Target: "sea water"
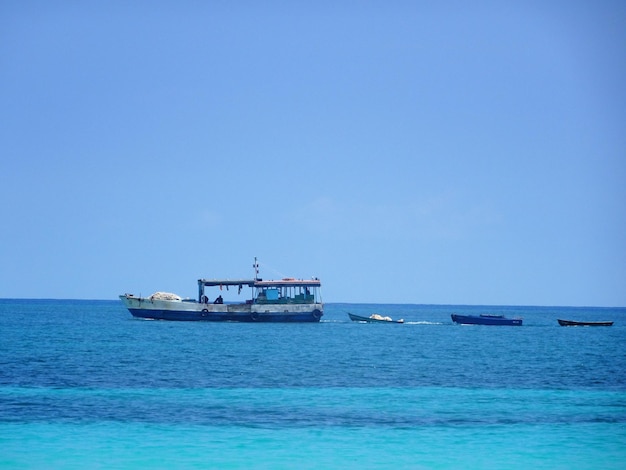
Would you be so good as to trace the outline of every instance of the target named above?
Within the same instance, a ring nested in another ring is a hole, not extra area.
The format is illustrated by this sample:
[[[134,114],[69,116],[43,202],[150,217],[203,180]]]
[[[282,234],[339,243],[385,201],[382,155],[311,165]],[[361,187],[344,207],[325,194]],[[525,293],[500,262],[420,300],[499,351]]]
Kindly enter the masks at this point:
[[[327,304],[321,324],[269,324],[170,322],[134,319],[118,301],[0,300],[0,468],[359,468],[586,468],[626,469],[626,308],[572,308]],[[495,313],[525,318],[523,327],[463,326],[451,323],[450,313]],[[368,324],[349,321],[347,311],[366,316],[376,313],[406,320],[404,324]],[[616,321],[613,327],[559,327],[557,318]]]

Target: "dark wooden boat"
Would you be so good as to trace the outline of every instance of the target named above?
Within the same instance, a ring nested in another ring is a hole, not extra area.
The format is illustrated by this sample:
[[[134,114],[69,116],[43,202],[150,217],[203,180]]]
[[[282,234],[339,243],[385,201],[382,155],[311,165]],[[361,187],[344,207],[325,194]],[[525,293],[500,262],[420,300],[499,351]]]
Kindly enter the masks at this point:
[[[452,321],[459,324],[485,325],[500,326],[522,326],[523,319],[519,318],[507,318],[502,315],[485,314],[477,315],[465,315],[451,314]]]
[[[614,322],[612,321],[577,321],[557,319],[560,326],[612,326]]]
[[[354,321],[373,323],[404,323],[404,319],[393,320],[388,317],[383,317],[377,314],[374,314],[368,317],[361,316],[353,314],[348,312],[348,314],[351,320]]]

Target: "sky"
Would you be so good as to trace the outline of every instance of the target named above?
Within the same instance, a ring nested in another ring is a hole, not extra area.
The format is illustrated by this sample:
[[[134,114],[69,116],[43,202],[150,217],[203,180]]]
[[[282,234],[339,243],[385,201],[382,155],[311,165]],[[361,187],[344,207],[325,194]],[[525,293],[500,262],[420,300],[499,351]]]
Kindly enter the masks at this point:
[[[616,1],[318,1],[312,2],[260,1],[101,2],[2,0],[0,10],[0,298],[116,299],[119,294],[164,291],[195,298],[198,278],[251,278],[256,256],[264,279],[320,277],[324,302],[560,306],[626,306],[626,2]]]

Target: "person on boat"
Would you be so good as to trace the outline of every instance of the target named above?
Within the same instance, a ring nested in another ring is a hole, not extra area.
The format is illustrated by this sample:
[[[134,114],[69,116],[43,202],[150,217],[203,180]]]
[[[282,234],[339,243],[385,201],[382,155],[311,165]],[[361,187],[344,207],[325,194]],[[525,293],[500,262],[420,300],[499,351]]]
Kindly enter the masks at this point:
[[[223,304],[223,299],[221,295],[219,295],[214,302],[214,304]]]
[[[201,298],[201,303],[206,304],[208,304],[209,300],[209,299],[206,295],[202,295]]]

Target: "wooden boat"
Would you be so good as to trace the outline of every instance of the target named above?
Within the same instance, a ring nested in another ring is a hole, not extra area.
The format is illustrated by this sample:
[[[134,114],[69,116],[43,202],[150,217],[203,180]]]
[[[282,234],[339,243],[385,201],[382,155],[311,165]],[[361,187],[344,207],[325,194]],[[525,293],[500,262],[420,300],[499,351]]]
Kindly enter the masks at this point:
[[[487,314],[475,315],[467,315],[451,314],[452,321],[459,324],[485,325],[504,326],[522,326],[523,319],[519,318],[507,318],[502,315]]]
[[[612,326],[614,322],[612,321],[577,321],[557,319],[560,326]]]
[[[404,323],[404,319],[394,320],[389,317],[384,317],[377,314],[373,314],[368,317],[361,316],[353,314],[348,312],[348,314],[351,320],[354,321],[373,323]]]
[[[254,278],[234,280],[230,279],[198,279],[198,299],[183,299],[177,295],[163,292],[158,292],[148,297],[144,297],[126,294],[120,296],[121,301],[134,317],[161,320],[194,321],[275,322],[319,322],[323,314],[323,305],[320,292],[321,282],[316,278],[307,280],[288,278],[277,280],[262,280],[258,275],[258,264],[255,257],[254,267],[255,271]],[[243,288],[248,286],[252,291],[251,296],[239,301],[225,301],[222,297],[223,289],[229,290],[229,286],[240,295]],[[211,291],[205,289],[213,289],[215,293],[210,301],[208,295]]]

